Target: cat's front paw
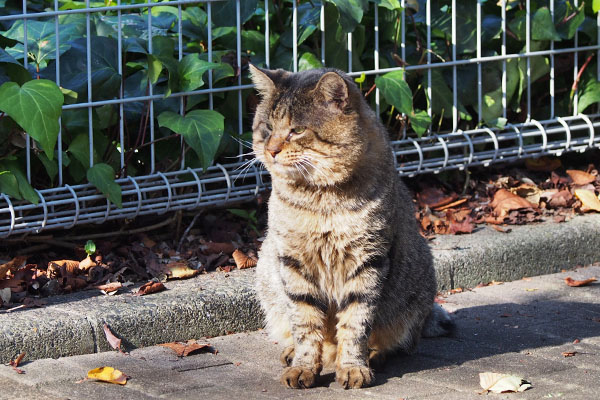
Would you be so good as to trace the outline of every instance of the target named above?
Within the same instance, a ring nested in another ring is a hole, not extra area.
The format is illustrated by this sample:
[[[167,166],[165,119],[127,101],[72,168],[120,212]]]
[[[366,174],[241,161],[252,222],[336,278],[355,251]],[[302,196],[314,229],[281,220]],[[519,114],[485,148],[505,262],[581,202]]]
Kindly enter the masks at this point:
[[[289,346],[284,349],[280,356],[280,361],[284,367],[288,366],[287,367],[291,366],[295,355],[295,349],[293,345]]]
[[[371,369],[365,366],[356,365],[354,366],[350,366],[338,367],[336,370],[336,379],[339,384],[345,389],[357,389],[366,386],[370,385],[373,380],[373,373]]]
[[[285,368],[281,376],[281,383],[289,387],[297,389],[300,388],[310,388],[314,386],[316,382],[316,374],[310,369],[306,367],[289,367]]]

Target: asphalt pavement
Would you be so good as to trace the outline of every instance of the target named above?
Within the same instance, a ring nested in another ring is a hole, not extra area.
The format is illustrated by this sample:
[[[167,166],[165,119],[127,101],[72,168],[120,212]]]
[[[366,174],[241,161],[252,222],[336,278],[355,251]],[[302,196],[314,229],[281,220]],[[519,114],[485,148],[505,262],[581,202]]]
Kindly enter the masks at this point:
[[[133,349],[127,355],[114,351],[84,355],[24,361],[20,367],[24,373],[19,375],[11,366],[0,365],[1,399],[280,399],[294,398],[313,399],[482,399],[478,373],[491,372],[511,374],[528,380],[533,387],[521,393],[488,394],[493,399],[600,399],[600,283],[596,282],[587,286],[573,287],[567,286],[563,278],[570,277],[579,280],[594,277],[600,278],[600,263],[592,266],[476,288],[442,298],[442,306],[453,313],[458,328],[453,337],[423,339],[415,354],[395,356],[378,372],[373,386],[355,390],[343,390],[335,381],[333,371],[324,370],[316,388],[303,390],[287,389],[280,384],[279,378],[282,368],[279,363],[280,345],[271,341],[262,330],[209,338],[185,337],[180,339],[198,339],[218,350],[217,354],[206,352],[179,357],[169,348],[157,346]],[[130,377],[125,386],[84,379],[89,370],[104,366],[115,367]],[[122,333],[124,346],[137,340]],[[41,338],[37,346],[49,346]],[[154,326],[155,330],[165,330],[165,326]]]

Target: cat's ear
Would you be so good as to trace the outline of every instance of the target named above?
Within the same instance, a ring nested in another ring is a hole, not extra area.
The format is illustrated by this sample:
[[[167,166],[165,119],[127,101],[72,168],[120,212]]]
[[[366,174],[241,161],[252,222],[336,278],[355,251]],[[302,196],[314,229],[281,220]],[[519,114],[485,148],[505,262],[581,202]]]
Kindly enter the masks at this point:
[[[341,110],[342,110],[347,106],[349,99],[348,87],[344,79],[340,75],[335,72],[326,72],[320,79],[315,88],[315,92],[321,94],[329,104],[333,105]]]
[[[269,93],[275,89],[275,85],[273,79],[269,76],[272,71],[260,69],[252,64],[249,64],[250,74],[252,80],[255,85],[257,90],[262,94]]]

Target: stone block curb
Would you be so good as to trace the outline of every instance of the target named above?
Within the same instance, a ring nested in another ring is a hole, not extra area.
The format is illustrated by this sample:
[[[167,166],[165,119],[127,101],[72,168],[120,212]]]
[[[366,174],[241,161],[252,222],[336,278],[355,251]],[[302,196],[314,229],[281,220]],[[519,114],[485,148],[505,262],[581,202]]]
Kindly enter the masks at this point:
[[[102,352],[110,349],[103,332],[103,324],[107,323],[115,335],[122,338],[125,350],[172,341],[223,335],[232,332],[256,330],[262,328],[262,314],[253,289],[254,270],[243,270],[229,273],[211,273],[188,280],[167,282],[167,291],[139,297],[126,293],[106,297],[89,291],[49,298],[46,307],[35,309],[22,309],[9,313],[0,313],[0,363],[5,363],[25,351],[29,360]],[[515,280],[523,277],[545,274],[600,261],[600,215],[585,215],[560,224],[549,223],[512,227],[511,233],[502,233],[488,227],[481,228],[469,235],[436,237],[431,243],[440,291],[460,287],[473,287],[480,283]]]

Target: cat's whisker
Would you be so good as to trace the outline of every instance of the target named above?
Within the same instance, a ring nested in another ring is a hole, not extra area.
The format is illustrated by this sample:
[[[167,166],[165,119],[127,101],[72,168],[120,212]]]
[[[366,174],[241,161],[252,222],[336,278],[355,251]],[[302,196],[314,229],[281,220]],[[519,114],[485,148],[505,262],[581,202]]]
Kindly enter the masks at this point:
[[[251,152],[239,154],[235,156],[227,156],[224,158],[239,158],[239,157],[251,155],[254,156],[256,155],[254,151],[251,151]]]
[[[239,138],[232,136],[230,136],[232,139],[240,144],[241,144],[245,147],[250,148],[252,148],[252,142]]]
[[[242,167],[244,168],[238,173],[238,174],[233,181],[234,185],[238,178],[239,179],[241,175],[243,180],[244,179],[249,171],[249,170],[258,160],[255,158],[247,161],[239,167],[236,170]]]
[[[330,176],[331,175],[333,175],[333,171],[328,167],[324,165],[319,166],[315,165],[316,164],[311,161],[311,157],[305,155],[302,160],[304,163],[314,169],[315,171],[323,176],[324,180],[327,184],[330,184]],[[329,176],[322,168],[324,168],[329,171],[330,174]],[[338,188],[337,184],[332,185],[337,188]]]

